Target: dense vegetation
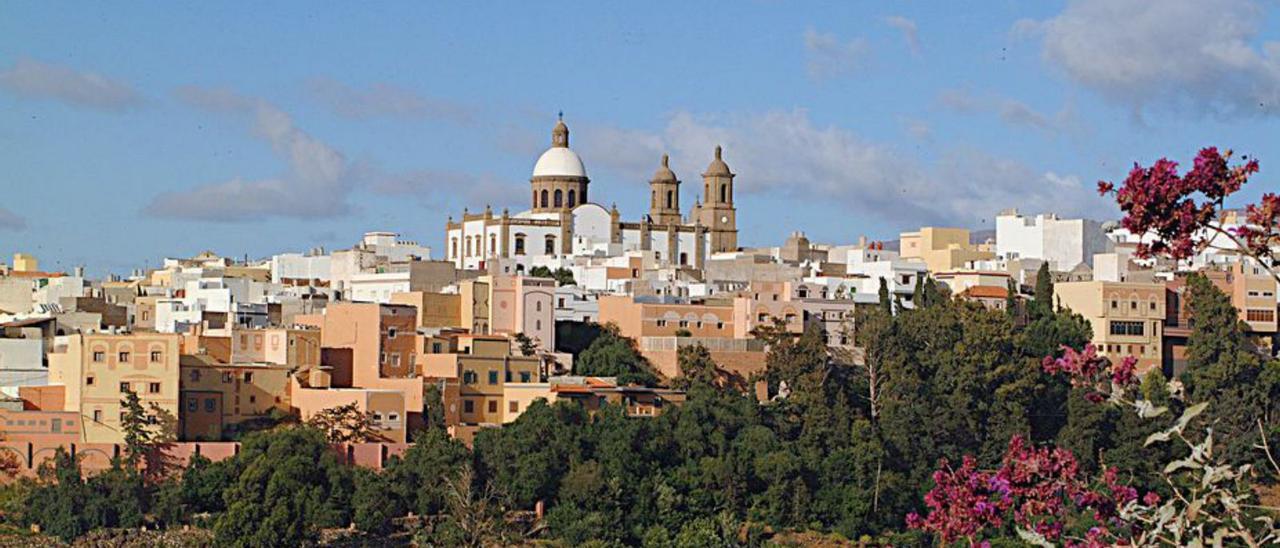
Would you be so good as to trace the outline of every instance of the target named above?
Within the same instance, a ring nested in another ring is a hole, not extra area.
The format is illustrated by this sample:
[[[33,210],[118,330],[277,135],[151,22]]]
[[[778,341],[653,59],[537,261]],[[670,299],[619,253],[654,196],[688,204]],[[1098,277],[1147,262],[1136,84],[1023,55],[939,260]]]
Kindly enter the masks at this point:
[[[1084,393],[1044,373],[1039,362],[1063,345],[1082,347],[1090,328],[1081,318],[1043,301],[1053,292],[1045,276],[1040,301],[1010,314],[947,298],[928,281],[919,289],[918,309],[899,309],[888,300],[859,314],[857,336],[866,349],[865,365],[852,365],[831,353],[814,330],[795,338],[772,333],[766,380],[775,394],[785,382],[786,395],[764,403],[719,381],[707,352],[696,347],[680,353],[689,401],[653,419],[631,419],[614,406],[591,415],[575,404],[535,402],[514,424],[480,432],[471,451],[436,427],[417,433],[415,446],[381,473],[341,465],[316,427],[293,425],[247,435],[240,455],[216,464],[197,457],[188,469],[167,479],[141,477],[124,462],[109,472],[81,481],[74,458],[61,453],[36,481],[11,482],[0,499],[6,520],[16,525],[39,524],[45,532],[69,539],[95,528],[193,524],[211,527],[220,546],[288,546],[315,539],[321,529],[351,525],[368,534],[445,545],[505,544],[536,537],[571,545],[715,546],[759,543],[786,531],[807,531],[853,539],[868,537],[907,546],[928,543],[926,533],[906,530],[904,516],[921,509],[939,458],[975,455],[979,466],[996,467],[1014,435],[1071,449],[1088,473],[1104,465],[1123,471],[1125,480],[1143,492],[1163,490],[1157,467],[1171,458],[1170,449],[1142,444],[1154,427],[1086,399]],[[1277,368],[1252,350],[1225,295],[1201,277],[1192,276],[1190,299],[1197,318],[1184,382],[1186,392],[1217,402],[1203,419],[1228,435],[1227,448],[1245,460],[1263,458],[1253,447],[1260,420],[1269,427],[1280,393]],[[591,373],[627,376],[644,383],[656,380],[626,339],[606,328],[579,360]],[[1167,404],[1165,381],[1157,370],[1143,381],[1144,398]],[[540,505],[546,509],[543,521],[532,514]]]

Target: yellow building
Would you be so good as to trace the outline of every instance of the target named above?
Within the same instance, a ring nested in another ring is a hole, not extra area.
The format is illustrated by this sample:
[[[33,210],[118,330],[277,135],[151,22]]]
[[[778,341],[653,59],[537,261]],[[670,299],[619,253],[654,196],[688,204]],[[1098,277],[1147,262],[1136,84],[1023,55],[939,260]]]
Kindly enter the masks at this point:
[[[417,310],[417,327],[433,328],[470,327],[469,323],[463,323],[462,304],[462,295],[420,291],[392,293],[390,300],[391,304],[401,304],[414,306]]]
[[[540,358],[533,356],[512,355],[510,339],[500,336],[459,335],[448,338],[451,344],[440,353],[423,350],[422,377],[443,381],[445,388],[443,396],[447,425],[494,425],[509,422],[519,415],[536,396],[524,396],[513,393],[510,398],[506,393],[509,386],[540,383],[544,380]]]
[[[1097,281],[1056,283],[1054,287],[1055,303],[1085,317],[1091,323],[1093,334],[1092,341],[1100,353],[1116,361],[1126,356],[1138,358],[1138,372],[1143,373],[1151,369],[1161,367],[1163,326],[1166,313],[1165,284]]]
[[[273,408],[287,412],[291,408],[288,396],[291,367],[265,363],[246,363],[226,364],[204,354],[200,355],[184,355],[180,357],[181,381],[181,401],[179,439],[183,441],[207,440],[214,441],[221,440],[225,428],[253,419],[269,416]]]
[[[15,253],[13,257],[13,266],[12,270],[15,272],[35,272],[39,270],[37,259],[32,255],[24,253]]]
[[[49,384],[65,385],[64,410],[81,414],[83,441],[91,443],[122,443],[124,439],[121,427],[122,410],[121,401],[127,391],[136,392],[149,413],[153,403],[161,410],[156,421],[178,420],[180,334],[135,333],[131,334],[83,334],[57,338],[49,357]]]
[[[947,272],[966,268],[966,264],[971,261],[994,259],[995,254],[984,246],[978,246],[970,243],[970,230],[962,228],[924,227],[918,231],[900,233],[900,258],[905,259],[918,259],[925,263],[930,272]]]

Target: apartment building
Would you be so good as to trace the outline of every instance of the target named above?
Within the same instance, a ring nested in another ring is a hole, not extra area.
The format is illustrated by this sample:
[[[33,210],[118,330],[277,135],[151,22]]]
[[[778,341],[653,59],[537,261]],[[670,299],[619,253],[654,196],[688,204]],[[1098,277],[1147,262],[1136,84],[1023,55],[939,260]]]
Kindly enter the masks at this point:
[[[527,407],[528,399],[509,397],[508,391],[512,386],[542,383],[546,377],[540,357],[512,355],[512,342],[506,336],[458,334],[445,337],[423,355],[422,376],[442,384],[446,413],[445,422],[447,426],[468,425],[495,425],[510,422]]]
[[[514,335],[522,333],[534,341],[539,349],[550,352],[555,349],[555,306],[556,282],[552,279],[523,276],[485,275],[473,280],[465,280],[459,283],[459,292],[461,296],[462,326],[478,334]]]
[[[1091,323],[1093,334],[1092,341],[1102,355],[1118,360],[1126,356],[1138,358],[1137,370],[1141,373],[1163,366],[1163,324],[1166,313],[1165,288],[1163,284],[1098,281],[1059,282],[1054,286],[1055,302],[1085,317]]]
[[[994,259],[995,253],[990,250],[970,243],[970,230],[961,228],[923,227],[918,231],[901,233],[899,255],[901,259],[917,259],[924,262],[929,272],[944,272],[966,268],[969,262]]]
[[[156,405],[163,416],[152,417],[157,421],[176,420],[179,416],[180,335],[152,333],[111,334],[98,333],[57,337],[49,356],[49,383],[65,386],[62,410],[78,413],[83,423],[81,441],[95,443],[123,443],[121,400],[128,390],[136,393],[146,408]]]

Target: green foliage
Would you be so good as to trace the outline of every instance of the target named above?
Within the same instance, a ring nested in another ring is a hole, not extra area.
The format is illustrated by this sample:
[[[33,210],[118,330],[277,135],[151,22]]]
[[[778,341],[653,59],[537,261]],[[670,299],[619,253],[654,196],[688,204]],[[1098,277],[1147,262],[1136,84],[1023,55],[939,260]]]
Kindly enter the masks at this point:
[[[1259,421],[1267,422],[1280,408],[1280,364],[1261,355],[1248,337],[1230,298],[1203,275],[1193,274],[1187,277],[1187,297],[1193,323],[1186,350],[1187,368],[1183,378],[1189,401],[1214,401],[1205,418],[1213,427],[1215,437],[1223,442],[1219,448],[1229,462],[1253,462],[1265,470],[1266,457],[1253,447],[1260,432]],[[1272,445],[1276,441],[1272,433]]]
[[[226,511],[217,518],[214,529],[217,541],[222,546],[294,546],[315,538],[319,528],[343,526],[350,522],[350,501],[353,488],[350,468],[339,464],[321,431],[308,427],[291,427],[250,435],[230,465],[236,480],[222,493]]]
[[[621,335],[616,326],[604,325],[600,334],[576,359],[574,365],[576,374],[586,376],[617,377],[619,384],[636,384],[654,387],[658,381],[658,376],[646,359],[639,353],[634,341]]]
[[[1041,317],[1051,314],[1053,310],[1054,285],[1051,273],[1047,262],[1043,262],[1040,267],[1037,273],[1034,291],[1034,300],[1031,304],[1031,311],[1034,316]]]
[[[465,446],[453,439],[441,428],[429,428],[418,433],[412,446],[401,457],[394,457],[389,461],[385,475],[389,477],[389,488],[380,495],[396,501],[392,502],[419,515],[436,515],[442,512],[446,506],[447,487],[439,480],[454,474],[459,468],[470,460],[470,455]]]
[[[563,267],[552,270],[548,267],[544,266],[535,266],[529,270],[529,275],[535,277],[551,278],[556,280],[557,284],[561,286],[574,285],[576,284],[572,271]]]
[[[673,387],[685,389],[692,385],[698,384],[710,386],[715,386],[719,378],[718,367],[705,347],[700,344],[681,346],[677,352],[677,360],[681,375],[672,381]]]
[[[514,339],[518,344],[521,355],[526,356],[532,356],[536,353],[537,349],[536,345],[532,339],[522,332],[515,335]]]

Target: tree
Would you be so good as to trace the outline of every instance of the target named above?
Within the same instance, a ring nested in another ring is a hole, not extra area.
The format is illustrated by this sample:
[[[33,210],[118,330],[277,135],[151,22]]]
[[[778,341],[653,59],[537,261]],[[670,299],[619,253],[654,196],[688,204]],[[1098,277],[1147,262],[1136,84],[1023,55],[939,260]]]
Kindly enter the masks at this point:
[[[517,343],[522,356],[532,356],[536,354],[537,350],[537,346],[532,339],[522,332],[515,334],[514,339]]]
[[[356,402],[325,409],[315,414],[307,421],[307,425],[323,433],[326,439],[331,443],[360,443],[383,440],[383,436],[378,433],[378,428],[372,417],[372,413],[360,410]]]
[[[388,464],[385,474],[389,479],[391,487],[382,495],[400,498],[403,506],[419,515],[430,516],[441,514],[446,507],[447,487],[438,479],[456,475],[472,456],[462,443],[452,438],[441,428],[427,428],[415,436],[413,445],[401,456],[392,458]]]
[[[83,479],[77,456],[68,452],[63,447],[57,447],[52,459],[41,465],[39,472],[41,485],[32,492],[28,502],[29,510],[26,517],[33,523],[38,524],[43,532],[70,542],[95,525],[82,511],[85,507],[96,502],[96,498]]]
[[[887,281],[884,277],[879,277],[878,302],[881,309],[888,314],[893,314],[893,304],[891,300],[890,293],[888,288]]]
[[[1037,272],[1036,281],[1034,291],[1034,299],[1031,306],[1031,310],[1033,317],[1043,317],[1049,315],[1055,308],[1053,304],[1054,292],[1054,284],[1048,262],[1042,262]]]
[[[551,278],[557,281],[557,285],[562,286],[575,285],[576,283],[572,271],[562,267],[552,270],[548,267],[544,266],[535,266],[529,270],[529,275],[535,277]]]
[[[131,390],[125,390],[121,403],[122,414],[121,423],[125,445],[125,457],[122,463],[135,470],[145,462],[153,475],[162,475],[164,471],[157,468],[163,468],[163,455],[154,455],[158,444],[170,442],[175,438],[175,423],[170,414],[153,402],[149,404],[149,410],[143,406],[139,396]]]
[[[632,339],[622,336],[616,326],[609,324],[604,326],[599,336],[576,359],[574,365],[577,374],[587,376],[616,377],[619,384],[636,384],[654,387],[658,382],[658,376],[646,359],[638,352]]]
[[[718,366],[711,357],[710,352],[701,344],[681,346],[677,352],[677,360],[681,375],[674,382],[676,387],[685,388],[695,384],[710,386],[716,386],[719,382],[720,378]]]
[[[1226,198],[1238,192],[1259,169],[1258,161],[1242,155],[1243,164],[1231,166],[1232,151],[1220,152],[1215,146],[1200,149],[1191,168],[1184,174],[1178,174],[1178,164],[1166,158],[1159,159],[1149,167],[1135,165],[1119,188],[1109,181],[1098,181],[1098,192],[1103,195],[1113,195],[1124,215],[1120,225],[1134,233],[1153,237],[1138,244],[1137,253],[1139,257],[1166,256],[1176,260],[1186,258],[1212,246],[1220,239],[1253,258],[1280,281],[1280,254],[1275,245],[1280,238],[1280,195],[1270,192],[1263,194],[1259,203],[1246,205],[1246,222],[1229,230],[1219,220]]]
[[[338,462],[322,432],[312,427],[285,427],[276,430],[251,434],[243,442],[240,453],[232,459],[231,468],[235,480],[222,494],[226,509],[214,522],[215,541],[222,546],[296,546],[315,539],[319,528],[350,524],[352,487],[351,470]]]

